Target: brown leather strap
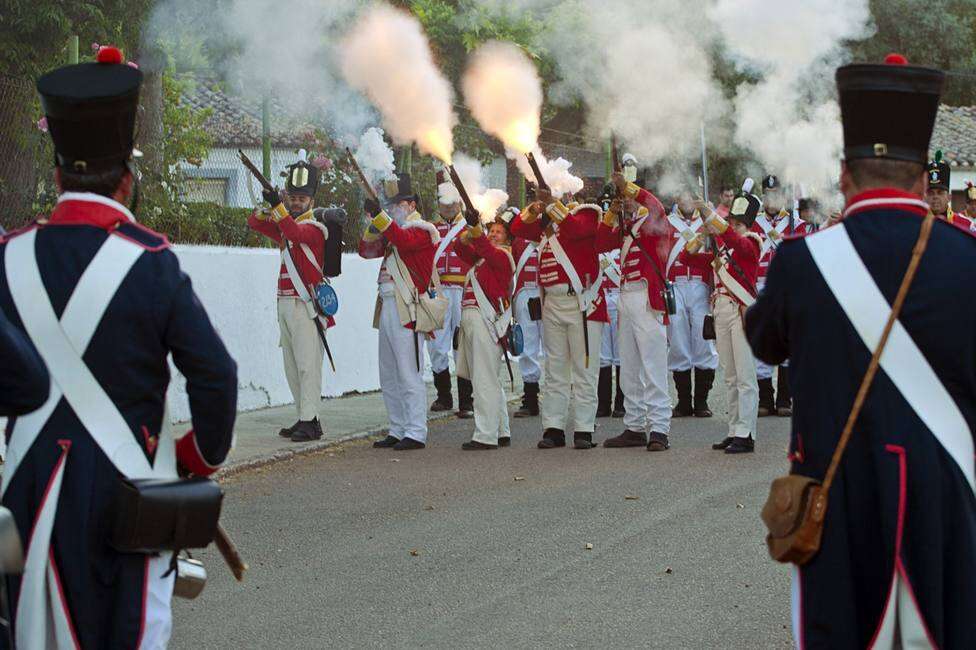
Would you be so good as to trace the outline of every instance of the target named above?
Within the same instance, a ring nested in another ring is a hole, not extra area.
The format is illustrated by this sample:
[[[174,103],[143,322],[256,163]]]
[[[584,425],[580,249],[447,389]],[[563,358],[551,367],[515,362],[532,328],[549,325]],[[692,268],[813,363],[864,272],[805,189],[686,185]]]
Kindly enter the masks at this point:
[[[860,387],[823,482],[822,493],[826,494],[830,488],[842,457],[851,437],[854,426],[861,411],[874,378],[880,365],[880,360],[892,329],[901,311],[923,255],[926,249],[935,218],[930,211],[922,224],[909,264],[894,302],[888,319],[877,347],[874,352]],[[841,223],[838,227],[844,227]]]

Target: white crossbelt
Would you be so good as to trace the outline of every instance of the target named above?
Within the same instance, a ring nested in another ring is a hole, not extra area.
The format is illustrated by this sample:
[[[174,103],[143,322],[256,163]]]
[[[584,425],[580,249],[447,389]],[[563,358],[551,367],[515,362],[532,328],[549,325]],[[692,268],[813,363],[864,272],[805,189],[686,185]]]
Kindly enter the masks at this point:
[[[879,364],[909,405],[957,465],[972,489],[976,494],[976,472],[972,434],[965,418],[922,352],[900,322],[896,320]],[[852,243],[845,225],[837,227],[826,229],[804,240],[823,278],[868,350],[876,350],[892,308],[874,281]]]
[[[434,261],[433,263],[435,267],[451,243],[466,225],[466,221],[464,219],[460,219],[452,227],[441,241],[435,252]]]
[[[512,320],[512,305],[500,313],[491,303],[477,279],[476,270],[485,260],[481,261],[470,269],[467,275],[467,280],[471,286],[477,302],[479,311],[489,331],[495,336],[496,340],[501,341],[506,335]]]
[[[580,310],[588,316],[592,314],[595,310],[594,304],[598,296],[603,280],[604,271],[600,268],[597,278],[590,286],[585,288],[576,270],[555,234],[554,236],[543,239],[542,248],[548,245],[551,249],[554,257],[566,274],[573,290],[576,294],[580,305]]]
[[[607,278],[617,287],[621,287],[621,280],[622,280],[620,267],[610,254],[600,254],[601,260],[605,260],[606,264],[601,263],[601,266]]]
[[[762,244],[762,248],[760,254],[760,260],[775,244],[775,239],[769,235],[772,231],[776,231],[779,240],[789,226],[790,218],[784,218],[780,224],[775,227],[766,215],[759,215],[756,220],[756,224],[760,226],[765,236]]]
[[[11,437],[0,493],[5,493],[22,462],[63,396],[87,432],[123,476],[131,478],[176,478],[175,447],[164,426],[160,434],[154,464],[150,463],[123,417],[83,360],[83,356],[103,316],[126,276],[144,251],[141,247],[120,237],[109,236],[82,274],[59,321],[44,287],[35,255],[36,229],[11,240],[6,247],[5,272],[12,299],[28,334],[48,368],[51,377],[49,398],[40,409],[16,420]],[[43,648],[50,633],[60,646],[71,641],[68,623],[61,608],[49,556],[50,541],[68,449],[64,449],[50,481],[51,488],[37,516],[28,549],[17,615],[17,648]]]
[[[669,254],[666,267],[666,273],[668,273],[680,254],[686,243],[692,241],[703,225],[703,220],[699,217],[690,223],[686,222],[675,213],[673,212],[668,215],[668,220],[677,232],[676,236],[677,240],[673,246]]]
[[[535,243],[529,243],[520,257],[515,270],[514,281],[518,281],[517,280],[527,263],[536,252],[537,248]]]

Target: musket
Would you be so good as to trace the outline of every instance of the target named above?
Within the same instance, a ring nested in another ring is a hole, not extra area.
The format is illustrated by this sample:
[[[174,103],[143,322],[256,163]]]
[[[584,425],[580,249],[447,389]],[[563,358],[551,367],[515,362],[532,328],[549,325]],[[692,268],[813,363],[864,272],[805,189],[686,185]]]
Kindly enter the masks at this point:
[[[503,352],[504,359],[513,391],[514,391],[514,377],[507,347],[507,341],[503,341],[501,345]],[[505,311],[504,306],[504,300],[500,298],[499,301],[499,306],[503,315]]]
[[[239,553],[236,547],[230,539],[223,527],[218,524],[214,541],[217,548],[223,558],[237,581],[242,582],[244,578],[244,573],[248,570],[248,566]]]
[[[708,176],[707,146],[706,141],[704,121],[702,121],[700,133],[701,135],[702,163],[702,187],[704,195],[703,199],[707,201],[709,197],[708,191],[709,189]]]
[[[262,186],[265,191],[272,192],[276,192],[277,190],[241,149],[239,149],[238,153],[241,161],[245,166]]]
[[[544,178],[533,153],[530,150],[526,155],[532,170],[536,178],[536,185],[538,189],[543,190],[550,191],[550,188]]]
[[[262,186],[265,191],[275,193],[278,191],[240,148],[238,152],[240,160]],[[333,372],[336,371],[331,351],[326,339],[326,337],[318,318],[316,318],[315,323],[319,336],[322,342]],[[288,254],[291,255],[292,249],[291,243],[285,240],[287,248]],[[310,287],[306,286],[306,290],[310,296],[314,296],[315,292]]]
[[[453,165],[449,165],[447,167],[450,177],[458,192],[465,206],[466,211],[479,214],[478,210],[474,206],[464,186]]]
[[[620,158],[616,140],[615,135],[611,133],[611,151],[613,171],[616,172],[622,172],[622,163]]]
[[[361,185],[371,199],[377,203],[380,203],[378,196],[366,177],[361,167],[350,149],[346,146],[345,150],[352,165],[359,178]]]

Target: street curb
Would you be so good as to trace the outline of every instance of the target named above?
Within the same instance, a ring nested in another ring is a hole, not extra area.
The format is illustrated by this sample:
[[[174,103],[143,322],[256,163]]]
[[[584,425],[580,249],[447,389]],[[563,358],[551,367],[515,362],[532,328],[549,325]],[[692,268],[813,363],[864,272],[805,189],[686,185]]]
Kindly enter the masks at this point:
[[[211,478],[218,480],[230,478],[246,472],[316,453],[347,442],[364,439],[383,434],[388,432],[389,426],[358,431],[345,434],[333,439],[320,441],[291,449],[280,450],[268,455],[235,462],[225,466],[213,474]],[[455,412],[428,416],[428,423],[456,417]]]

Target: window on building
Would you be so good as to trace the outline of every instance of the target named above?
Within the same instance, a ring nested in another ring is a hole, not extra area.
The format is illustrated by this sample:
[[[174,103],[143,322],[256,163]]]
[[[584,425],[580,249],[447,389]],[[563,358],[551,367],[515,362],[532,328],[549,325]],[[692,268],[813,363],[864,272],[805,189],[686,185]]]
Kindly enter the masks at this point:
[[[183,188],[183,200],[187,202],[204,202],[215,203],[221,206],[225,206],[229,179],[225,178],[193,178],[187,180]]]

